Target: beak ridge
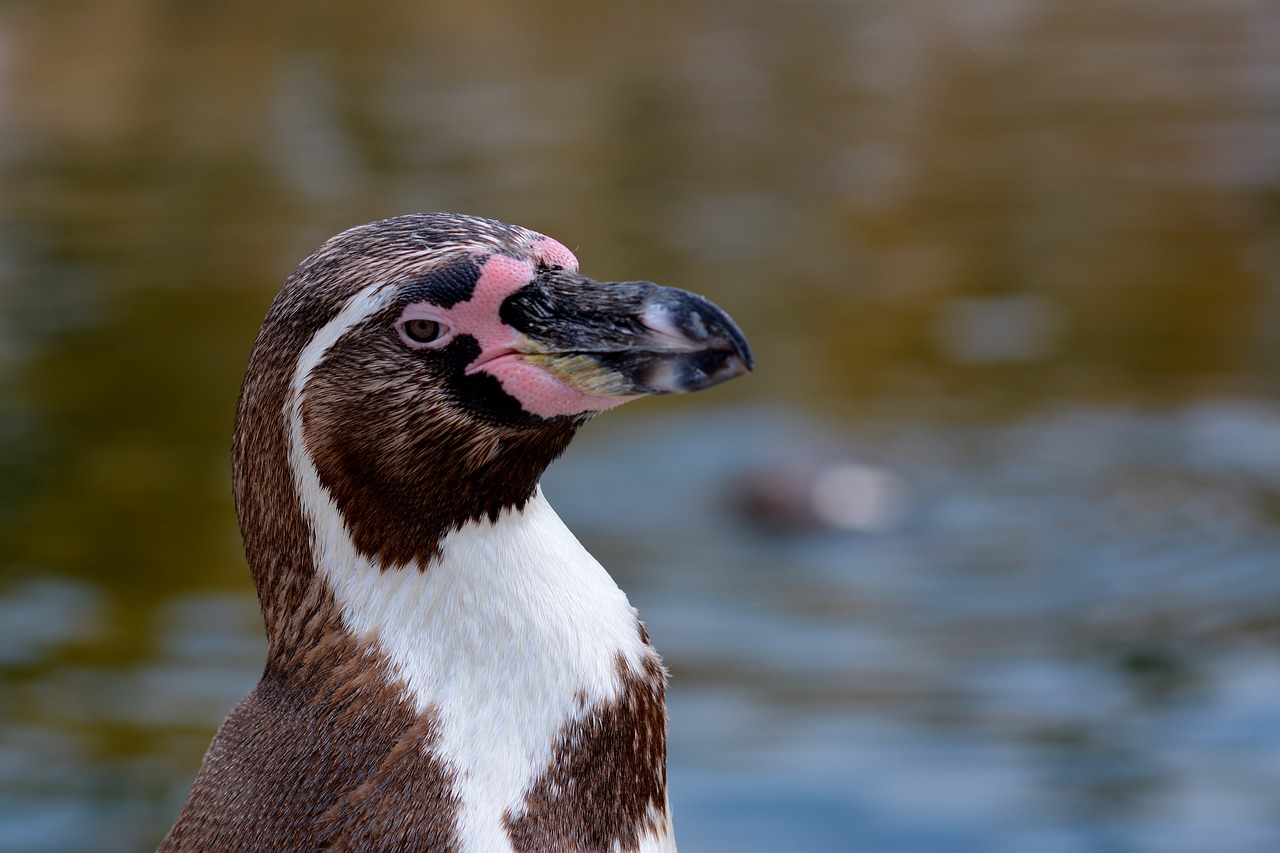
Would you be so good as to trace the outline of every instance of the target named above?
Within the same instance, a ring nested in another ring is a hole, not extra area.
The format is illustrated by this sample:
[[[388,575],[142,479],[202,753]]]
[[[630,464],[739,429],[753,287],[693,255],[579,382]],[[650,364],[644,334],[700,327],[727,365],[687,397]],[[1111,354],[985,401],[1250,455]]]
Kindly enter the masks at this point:
[[[501,309],[503,321],[520,332],[540,366],[567,383],[587,393],[627,396],[693,392],[714,386],[753,369],[753,356],[745,336],[729,316],[712,302],[694,293],[649,282],[598,282],[567,270],[547,270],[507,299]]]

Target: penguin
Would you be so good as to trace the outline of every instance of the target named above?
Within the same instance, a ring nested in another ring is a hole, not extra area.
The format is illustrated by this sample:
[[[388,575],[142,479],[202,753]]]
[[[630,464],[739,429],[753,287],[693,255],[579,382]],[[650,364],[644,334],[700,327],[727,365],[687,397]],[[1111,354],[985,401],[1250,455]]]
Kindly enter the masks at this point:
[[[557,516],[540,490],[540,476],[590,417],[639,396],[699,391],[752,370],[752,354],[743,333],[721,309],[697,294],[644,281],[599,282],[580,274],[574,253],[550,237],[493,219],[424,212],[358,226],[329,239],[299,265],[276,297],[254,343],[238,403],[232,447],[236,513],[264,618],[268,649],[261,680],[220,726],[162,851],[438,851],[442,853],[646,853],[675,850],[666,781],[666,670],[624,593]]]

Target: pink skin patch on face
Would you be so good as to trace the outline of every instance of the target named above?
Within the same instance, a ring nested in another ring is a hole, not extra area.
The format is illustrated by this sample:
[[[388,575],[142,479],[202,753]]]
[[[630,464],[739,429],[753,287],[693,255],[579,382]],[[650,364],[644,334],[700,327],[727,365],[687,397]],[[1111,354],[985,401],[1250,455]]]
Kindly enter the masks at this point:
[[[541,240],[533,245],[532,250],[533,260],[545,266],[556,267],[577,271],[579,267],[578,261],[573,253],[562,244],[551,238],[543,236]]]
[[[534,244],[530,259],[519,259],[504,255],[489,256],[481,262],[480,273],[471,299],[446,309],[424,304],[407,306],[402,317],[438,316],[452,328],[452,335],[465,334],[474,337],[480,347],[480,355],[465,369],[468,374],[483,372],[496,378],[505,392],[517,400],[525,411],[543,419],[606,410],[627,401],[628,397],[587,395],[569,386],[537,366],[525,362],[520,351],[521,336],[516,330],[502,323],[499,311],[504,300],[532,280],[539,265],[578,270],[578,260],[567,248],[553,239],[545,238]]]

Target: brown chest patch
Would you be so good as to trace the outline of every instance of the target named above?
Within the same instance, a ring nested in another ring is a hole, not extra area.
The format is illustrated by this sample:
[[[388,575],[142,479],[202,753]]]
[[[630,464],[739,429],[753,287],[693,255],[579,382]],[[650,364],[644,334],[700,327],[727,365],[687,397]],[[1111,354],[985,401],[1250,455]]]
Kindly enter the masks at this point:
[[[353,639],[335,622],[325,621],[322,640],[303,654],[270,664],[256,688],[230,715],[216,735],[179,819],[159,849],[163,851],[288,851],[303,850],[362,851],[454,851],[457,802],[452,790],[453,774],[431,751],[438,737],[434,715],[417,716],[388,675],[385,660],[374,649]]]
[[[644,837],[663,828],[653,823],[666,817],[666,754],[665,675],[656,657],[650,657],[639,674],[629,669],[620,657],[617,664],[624,688],[616,701],[593,709],[585,718],[566,727],[560,737],[548,768],[526,795],[524,813],[517,817],[507,814],[506,822],[515,852],[522,853],[609,853],[614,850],[635,851]]]

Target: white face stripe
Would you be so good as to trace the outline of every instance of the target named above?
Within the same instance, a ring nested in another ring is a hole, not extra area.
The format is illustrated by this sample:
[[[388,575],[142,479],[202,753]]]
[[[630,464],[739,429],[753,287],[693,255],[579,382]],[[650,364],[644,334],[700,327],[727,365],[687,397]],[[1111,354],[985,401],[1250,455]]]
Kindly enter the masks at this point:
[[[285,414],[291,426],[299,429],[298,434],[292,434],[291,455],[295,446],[300,447],[301,428],[300,409],[302,392],[308,378],[327,352],[347,332],[372,315],[388,306],[394,297],[393,283],[382,281],[368,286],[351,297],[341,311],[314,335],[300,354],[291,382],[289,394],[285,404]]]
[[[358,292],[301,352],[285,406],[289,437],[289,459],[304,517],[308,520],[317,567],[332,589],[346,628],[356,637],[374,640],[390,660],[420,713],[435,708],[442,724],[438,755],[455,769],[460,810],[457,826],[460,850],[480,852],[511,850],[503,815],[520,816],[527,791],[548,766],[558,734],[586,707],[616,699],[621,686],[615,667],[618,654],[637,672],[650,650],[640,639],[635,612],[608,574],[574,537],[538,491],[522,512],[507,511],[494,523],[472,523],[447,535],[441,544],[442,556],[423,571],[416,566],[382,568],[358,553],[335,502],[323,484],[305,443],[301,411],[308,380],[327,352],[344,334],[389,304],[395,290],[378,283]],[[643,849],[669,850],[662,838],[650,838]]]

